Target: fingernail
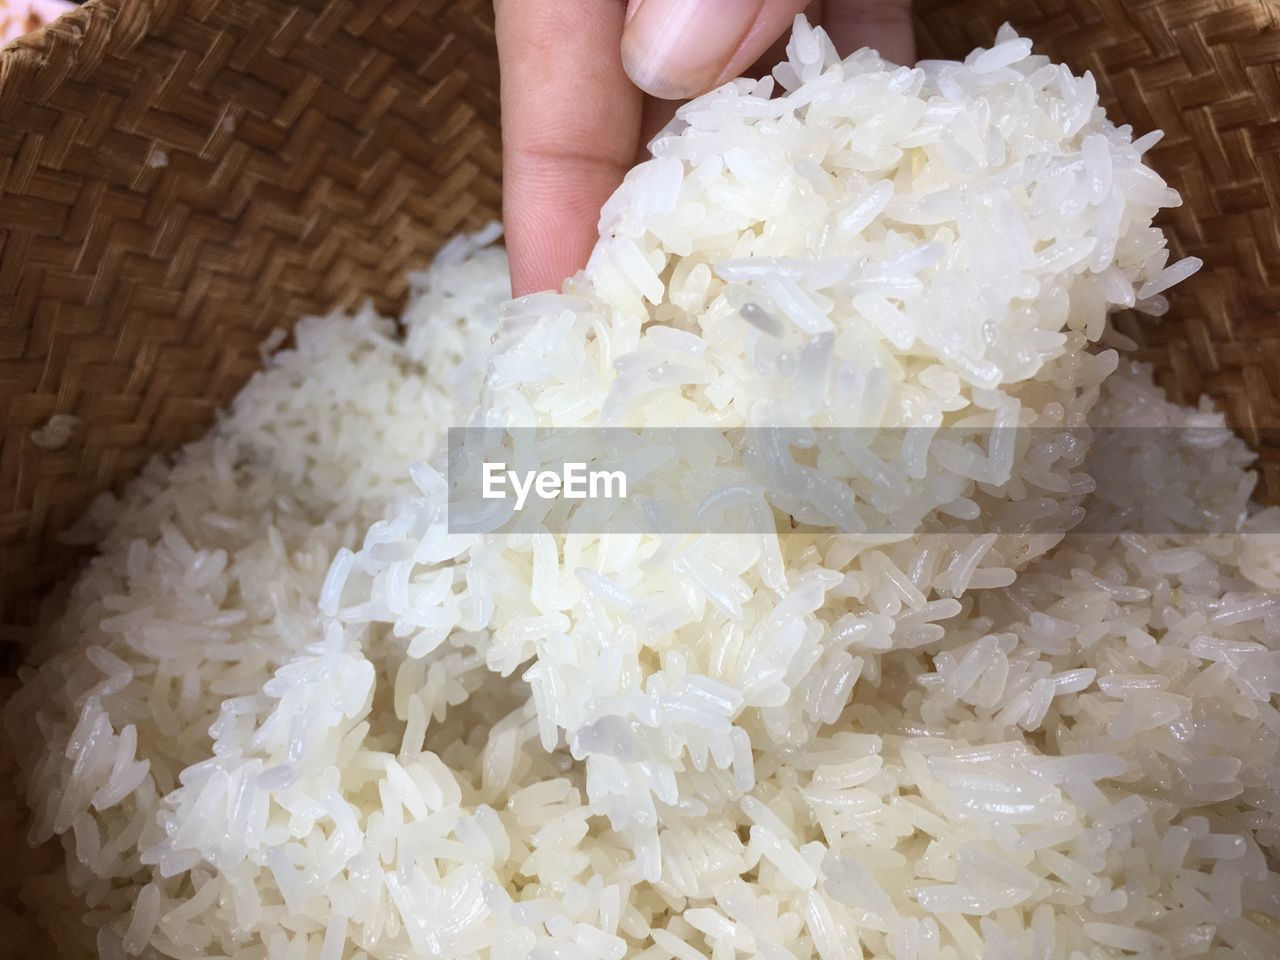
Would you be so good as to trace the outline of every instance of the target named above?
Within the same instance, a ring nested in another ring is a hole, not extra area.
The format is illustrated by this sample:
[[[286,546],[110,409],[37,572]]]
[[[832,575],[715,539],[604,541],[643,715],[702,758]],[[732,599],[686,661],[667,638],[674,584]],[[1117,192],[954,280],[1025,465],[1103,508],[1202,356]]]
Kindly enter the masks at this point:
[[[645,0],[629,0],[624,20],[624,26],[630,23]]]
[[[666,99],[679,99],[700,95],[715,83],[757,18],[764,0],[638,0],[628,7],[628,20],[622,37],[622,55],[624,67],[634,83],[650,95]]]

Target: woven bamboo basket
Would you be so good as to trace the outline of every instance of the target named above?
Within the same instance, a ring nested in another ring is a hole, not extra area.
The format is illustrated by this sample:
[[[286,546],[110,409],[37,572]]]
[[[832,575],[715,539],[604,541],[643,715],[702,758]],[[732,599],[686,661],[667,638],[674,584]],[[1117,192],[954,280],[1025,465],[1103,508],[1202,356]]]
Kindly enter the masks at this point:
[[[0,633],[9,664],[35,635],[39,599],[77,560],[56,538],[100,490],[120,487],[147,458],[197,437],[259,363],[257,345],[269,331],[314,311],[367,298],[392,311],[403,293],[405,270],[422,264],[450,233],[494,217],[500,208],[497,68],[488,0],[92,0],[57,23],[0,52]],[[1142,131],[1161,126],[1167,134],[1152,160],[1187,200],[1167,221],[1177,253],[1203,257],[1207,268],[1181,291],[1163,321],[1120,320],[1178,400],[1211,394],[1261,455],[1263,498],[1280,499],[1280,324],[1280,0],[918,0],[917,21],[922,55],[955,57],[990,41],[999,22],[1009,20],[1047,53],[1097,77],[1112,115]],[[65,445],[49,450],[31,437],[57,413],[79,418]]]

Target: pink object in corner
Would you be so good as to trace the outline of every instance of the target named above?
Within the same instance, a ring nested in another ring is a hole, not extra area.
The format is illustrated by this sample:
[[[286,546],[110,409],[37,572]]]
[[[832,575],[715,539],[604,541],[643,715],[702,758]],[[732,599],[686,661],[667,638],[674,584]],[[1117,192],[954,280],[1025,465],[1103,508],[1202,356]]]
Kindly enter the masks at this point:
[[[57,18],[75,6],[67,0],[0,0],[0,43],[6,43]]]

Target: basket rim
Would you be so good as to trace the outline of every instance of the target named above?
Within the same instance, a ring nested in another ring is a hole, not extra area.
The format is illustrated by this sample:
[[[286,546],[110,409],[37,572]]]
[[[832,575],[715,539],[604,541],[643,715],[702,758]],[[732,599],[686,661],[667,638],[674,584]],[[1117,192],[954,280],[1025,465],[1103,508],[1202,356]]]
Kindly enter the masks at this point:
[[[54,20],[12,41],[0,49],[0,121],[9,120],[20,106],[45,105],[67,76],[82,77],[91,72],[108,56],[124,56],[137,45],[166,13],[177,6],[176,0],[88,0]]]

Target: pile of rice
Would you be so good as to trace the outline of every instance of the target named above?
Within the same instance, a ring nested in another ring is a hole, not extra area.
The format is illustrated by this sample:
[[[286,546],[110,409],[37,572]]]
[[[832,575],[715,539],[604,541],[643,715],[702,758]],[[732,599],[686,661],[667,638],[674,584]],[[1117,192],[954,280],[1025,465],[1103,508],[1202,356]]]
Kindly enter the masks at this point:
[[[1144,512],[1167,510],[1168,534],[1061,537],[1091,487],[1073,431],[1082,425],[1222,427],[1217,413],[1169,405],[1144,369],[1106,349],[1108,310],[1135,305],[1160,314],[1164,291],[1199,265],[1169,258],[1153,216],[1179,199],[1140,159],[1154,141],[1106,121],[1092,80],[1047,62],[1008,29],[964,61],[898,69],[865,50],[841,62],[825,36],[801,20],[773,79],[735,82],[686,106],[605,208],[591,265],[565,288],[501,306],[508,278],[492,234],[456,241],[417,282],[403,331],[370,313],[305,320],[209,436],[90,512],[83,530],[100,548],[4,715],[38,843],[60,837],[66,863],[24,883],[24,902],[69,955],[315,960],[415,957],[902,960],[1081,960],[1112,957],[1280,957],[1280,879],[1268,866],[1280,846],[1280,555],[1266,516],[1248,508],[1250,454],[1236,437],[1160,449],[1185,469],[1161,470],[1140,429],[1113,463]],[[793,503],[740,484],[743,450],[664,452],[676,486],[734,492],[732,509],[773,512],[783,533],[764,535],[450,534],[439,451],[445,427],[463,422],[487,426],[869,427],[821,468],[779,450],[770,468],[792,481]],[[823,528],[839,509],[930,534],[870,537]],[[1036,427],[965,447],[938,430],[949,426]],[[1221,516],[1240,517],[1238,533],[1206,533]]]

